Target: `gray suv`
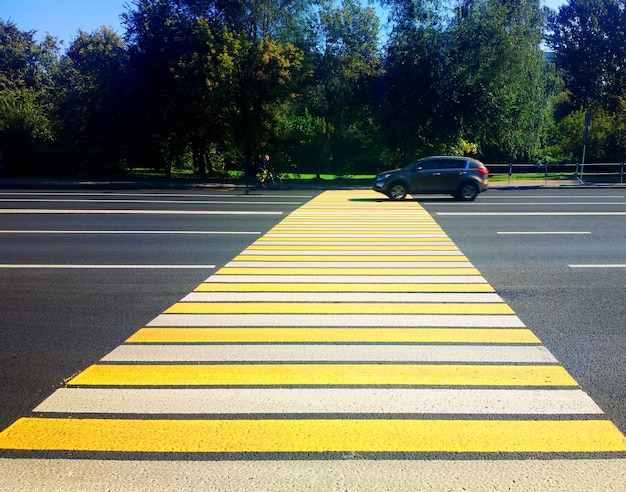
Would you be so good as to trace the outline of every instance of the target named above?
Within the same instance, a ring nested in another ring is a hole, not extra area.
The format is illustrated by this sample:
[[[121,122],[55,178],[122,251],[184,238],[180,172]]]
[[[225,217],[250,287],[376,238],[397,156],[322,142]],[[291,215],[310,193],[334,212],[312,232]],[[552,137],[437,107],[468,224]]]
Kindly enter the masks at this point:
[[[426,194],[450,194],[459,200],[471,201],[475,199],[478,194],[488,189],[488,170],[479,160],[465,157],[434,156],[425,158],[399,169],[384,172],[377,175],[373,186],[373,190],[384,194],[394,200],[404,199],[408,193]]]

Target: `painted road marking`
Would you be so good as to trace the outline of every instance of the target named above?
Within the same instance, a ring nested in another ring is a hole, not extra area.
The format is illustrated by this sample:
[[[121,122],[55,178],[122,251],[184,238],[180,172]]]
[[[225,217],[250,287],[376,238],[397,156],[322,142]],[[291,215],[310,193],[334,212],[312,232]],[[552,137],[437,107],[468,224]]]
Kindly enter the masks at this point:
[[[83,265],[79,264],[0,264],[0,269],[214,269],[217,265],[113,265],[103,265],[87,264]]]
[[[210,278],[196,288],[195,292],[251,292],[255,293],[276,292],[298,292],[302,293],[313,292],[319,293],[330,292],[340,292],[353,293],[374,292],[383,294],[399,292],[404,293],[424,293],[428,292],[445,293],[467,293],[494,292],[494,288],[481,277],[479,282],[474,281],[465,283],[386,283],[371,284],[364,281],[357,283],[348,283],[334,282],[318,283],[311,281],[304,283],[289,282],[259,283],[253,280],[246,282],[227,282],[213,283]]]
[[[244,303],[234,302],[181,302],[173,305],[164,311],[165,314],[265,314],[273,313],[278,314],[377,314],[381,315],[392,314],[438,314],[471,315],[514,314],[513,310],[506,304],[502,303],[386,303],[330,303],[308,302],[295,303],[291,302],[266,302],[262,303],[248,302]]]
[[[193,292],[184,297],[180,302],[209,302],[213,303],[226,302],[304,302],[329,302],[336,303],[345,302],[352,303],[356,302],[415,303],[504,303],[503,299],[495,293],[479,293],[473,292],[469,293],[413,292],[380,292],[372,293],[351,291],[347,292],[316,292],[313,300],[310,292],[299,292],[296,285],[293,292]]]
[[[481,492],[487,490],[583,492],[625,490],[624,460],[610,459],[599,460],[589,459],[565,459],[535,460],[507,458],[494,462],[489,460],[469,459],[447,461],[427,459],[417,461],[406,459],[362,459],[366,456],[356,453],[343,453],[338,460],[243,460],[239,459],[214,461],[173,459],[156,461],[55,459],[0,460],[0,487],[4,490],[20,490],[26,479],[30,490],[65,490],[69,479],[81,489],[132,490],[212,490],[224,492],[256,492],[262,490],[295,490],[380,492],[382,482],[391,483],[389,489],[400,491],[452,490]],[[51,483],[51,475],[66,477],[63,483]]]
[[[111,215],[115,214],[130,215],[282,215],[284,212],[276,211],[218,211],[180,210],[152,210],[98,209],[0,209],[0,214],[38,214],[47,215],[58,214],[62,215],[73,214],[80,214]]]
[[[569,267],[574,268],[626,268],[626,264],[570,264]]]
[[[35,412],[54,413],[146,414],[179,415],[260,414],[275,415],[279,412],[283,414],[392,414],[418,414],[539,415],[599,415],[603,412],[588,395],[579,389],[495,389],[365,388],[265,388],[196,388],[192,389],[150,388],[61,388],[34,409]]]
[[[271,326],[276,327],[316,327],[320,326],[333,327],[351,326],[356,327],[371,327],[383,324],[389,327],[448,327],[479,328],[483,327],[498,328],[522,328],[525,324],[515,315],[470,315],[448,314],[387,314],[383,315],[377,314],[362,315],[358,314],[330,314],[326,315],[314,314],[255,314],[162,314],[146,325],[150,327],[263,327]]]
[[[8,449],[25,449],[115,452],[207,453],[229,453],[376,452],[440,452],[463,453],[542,452],[549,449],[555,452],[613,452],[626,451],[626,439],[610,422],[603,420],[478,420],[348,419],[322,419],[186,420],[21,418],[0,434],[0,445]]]
[[[454,215],[459,216],[474,216],[472,217],[481,216],[621,216],[626,215],[626,212],[592,212],[588,211],[568,212],[559,212],[553,211],[555,212],[473,212],[469,213],[465,212],[436,212],[436,215],[446,216],[450,216]]]
[[[239,328],[230,326],[226,328],[172,328],[162,327],[140,329],[128,339],[126,343],[315,343],[433,343],[478,343],[511,344],[540,343],[539,339],[528,329],[516,328],[392,328],[335,328],[331,327],[317,328],[306,327],[302,328]]]
[[[499,235],[590,235],[592,232],[582,231],[500,231],[496,233]]]
[[[293,386],[340,385],[385,385],[389,386],[410,385],[491,386],[511,386],[522,387],[553,386],[560,387],[577,386],[576,382],[561,366],[545,365],[481,365],[373,364],[364,363],[354,364],[250,364],[169,364],[165,365],[139,364],[94,364],[67,382],[68,386],[224,386],[289,385]]]
[[[501,346],[467,345],[441,346],[382,344],[369,345],[361,344],[348,345],[330,344],[220,345],[134,345],[126,344],[118,347],[103,358],[102,362],[269,362],[295,361],[310,362],[334,361],[339,362],[375,362],[451,362],[512,363],[525,364],[534,363],[549,364],[558,362],[544,346]]]
[[[220,200],[144,200],[100,198],[96,200],[92,199],[80,199],[68,198],[64,199],[36,198],[8,198],[4,199],[0,198],[0,202],[42,202],[51,203],[55,202],[70,203],[127,203],[132,204],[141,203],[164,204],[218,204],[257,205],[253,202],[237,200],[238,201]],[[302,201],[264,201],[263,205],[301,205]]]
[[[144,234],[149,235],[225,235],[260,235],[261,231],[186,231],[164,230],[148,230],[144,231],[140,230],[0,230],[0,234],[75,234],[98,235],[118,235],[129,234],[140,235]]]
[[[601,453],[601,460],[588,460],[585,470],[620,490],[626,439],[502,299],[416,201],[395,202],[376,200],[372,191],[326,191],[288,216],[285,220],[94,365],[75,376],[34,410],[39,414],[22,418],[0,433],[0,449],[70,453],[72,471],[94,456],[81,452],[104,452],[103,467],[116,460],[125,467],[130,453],[157,453],[164,466],[191,453],[209,453],[203,463],[223,472],[231,467],[235,476],[254,459],[255,468],[244,487],[227,486],[231,490],[286,489],[285,485],[301,471],[311,480],[323,460],[297,459],[318,452],[343,471],[356,466],[366,474],[382,455],[386,464],[402,463],[408,470],[436,464],[440,472],[452,461],[457,467],[478,453],[489,462],[489,472],[465,477],[478,491],[486,482],[502,484],[502,469],[510,463],[501,453],[526,453],[524,466],[552,463],[555,456],[573,458],[548,478],[571,486],[567,464]],[[256,480],[276,462],[286,470],[274,488]],[[376,480],[405,480],[411,473],[382,467]],[[64,473],[55,468],[48,489],[59,489]],[[12,473],[25,462],[17,459],[0,464]],[[64,466],[62,460],[47,460],[48,466]],[[265,461],[250,453],[268,453]],[[612,457],[620,466],[606,468]],[[357,489],[354,481],[343,488]],[[192,459],[181,463],[186,470]]]

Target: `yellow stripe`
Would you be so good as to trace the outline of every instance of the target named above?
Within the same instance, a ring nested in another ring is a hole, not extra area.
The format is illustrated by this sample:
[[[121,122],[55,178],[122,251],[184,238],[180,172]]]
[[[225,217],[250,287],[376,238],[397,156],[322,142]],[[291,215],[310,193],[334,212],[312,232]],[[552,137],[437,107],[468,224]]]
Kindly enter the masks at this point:
[[[382,255],[378,256],[364,255],[337,256],[333,255],[246,255],[237,255],[232,261],[299,261],[308,262],[312,261],[323,262],[333,261],[348,262],[354,261],[395,262],[405,262],[409,261],[418,262],[430,262],[434,261],[441,262],[466,262],[469,260],[464,256],[458,255],[454,256],[440,255],[442,256],[426,255],[410,255],[386,256]]]
[[[370,275],[393,276],[424,275],[428,276],[433,275],[480,275],[479,271],[475,268],[467,268],[463,267],[455,268],[361,268],[357,267],[353,268],[346,267],[326,268],[304,267],[293,267],[295,268],[281,267],[251,268],[238,267],[225,267],[216,272],[216,275]]]
[[[348,284],[335,283],[317,284],[291,283],[277,283],[273,284],[259,283],[225,283],[209,282],[200,284],[194,291],[199,292],[403,292],[416,293],[420,292],[463,293],[468,292],[472,293],[495,292],[494,288],[487,283],[479,284]]]
[[[458,247],[453,245],[397,245],[389,244],[384,246],[368,245],[325,245],[315,247],[321,251],[365,251],[376,250],[411,251],[436,250],[445,251],[459,251]],[[308,250],[313,248],[311,246],[303,245],[261,245],[256,243],[249,246],[246,250]]]
[[[541,340],[529,329],[502,329],[412,328],[142,328],[128,339],[127,343],[308,343],[434,343],[483,343],[538,344]]]
[[[167,314],[323,314],[434,314],[474,315],[514,314],[513,310],[505,303],[348,303],[266,302],[184,302],[174,304],[163,312]]]
[[[457,420],[347,420],[337,419],[321,420],[144,420],[122,419],[59,419],[21,418],[0,435],[0,448],[27,450],[64,450],[118,452],[212,453],[277,452],[426,452],[481,453],[531,452],[544,453],[616,452],[626,451],[626,439],[611,422],[602,420],[573,421]]]
[[[332,241],[340,243],[345,242],[369,242],[392,241],[392,239],[385,235],[381,235],[380,237],[311,237],[307,236],[295,237],[279,237],[266,235],[258,239],[257,242],[287,241],[294,242],[300,241],[315,242],[332,242]],[[393,238],[399,242],[410,241],[423,243],[432,242],[452,242],[450,238],[442,236],[441,237]]]
[[[89,367],[68,382],[67,386],[182,386],[297,385],[409,385],[500,386],[577,386],[576,381],[561,366],[450,365],[390,364],[242,364],[178,365],[96,365]]]

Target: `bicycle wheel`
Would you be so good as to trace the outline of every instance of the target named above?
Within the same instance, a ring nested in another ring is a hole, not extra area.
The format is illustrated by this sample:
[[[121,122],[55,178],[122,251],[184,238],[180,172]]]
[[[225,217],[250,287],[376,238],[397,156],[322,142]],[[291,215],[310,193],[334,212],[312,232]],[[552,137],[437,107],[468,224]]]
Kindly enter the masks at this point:
[[[270,177],[269,175],[265,182],[265,183],[269,189],[281,189],[282,185],[282,181],[281,178],[272,174]]]

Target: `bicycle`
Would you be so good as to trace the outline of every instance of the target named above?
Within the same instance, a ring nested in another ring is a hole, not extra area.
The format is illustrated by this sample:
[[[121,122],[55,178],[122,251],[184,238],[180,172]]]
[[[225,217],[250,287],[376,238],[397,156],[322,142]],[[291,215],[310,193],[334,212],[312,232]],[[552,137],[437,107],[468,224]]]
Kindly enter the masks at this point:
[[[282,188],[282,180],[272,169],[268,167],[263,170],[257,170],[254,176],[254,180],[252,184],[251,189],[262,189],[260,188],[270,189],[274,190]]]

